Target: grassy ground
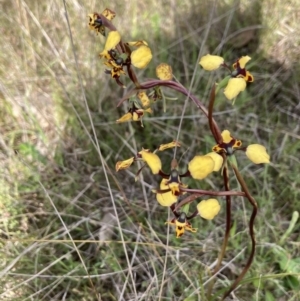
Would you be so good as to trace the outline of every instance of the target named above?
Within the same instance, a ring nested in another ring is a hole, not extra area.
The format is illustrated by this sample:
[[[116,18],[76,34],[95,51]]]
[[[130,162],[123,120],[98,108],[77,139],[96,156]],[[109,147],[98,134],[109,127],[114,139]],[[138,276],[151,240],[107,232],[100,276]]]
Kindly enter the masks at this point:
[[[225,221],[225,205],[218,218],[211,222],[198,219],[192,224],[199,229],[196,235],[188,233],[178,240],[164,224],[169,212],[157,204],[151,191],[160,181],[145,169],[139,183],[134,180],[136,167],[115,174],[114,166],[117,161],[128,158],[143,147],[152,149],[176,138],[185,98],[165,89],[165,94],[179,99],[167,103],[167,112],[163,112],[161,103],[156,104],[153,115],[144,119],[144,129],[137,124],[115,124],[116,120],[126,111],[126,107],[116,108],[116,104],[126,93],[107,76],[97,54],[102,50],[105,40],[88,30],[88,13],[108,7],[118,13],[114,23],[126,40],[146,39],[155,55],[147,70],[137,72],[141,78],[155,77],[155,65],[163,61],[172,65],[176,78],[206,103],[211,85],[222,78],[223,72],[206,73],[198,66],[198,57],[209,52],[220,54],[230,63],[246,53],[252,57],[249,67],[256,80],[239,97],[234,107],[220,97],[216,105],[216,119],[221,127],[227,128],[246,144],[255,142],[264,144],[271,155],[271,165],[255,166],[238,155],[239,166],[260,208],[255,227],[258,245],[254,263],[240,286],[231,297],[235,300],[300,300],[300,266],[299,221],[292,223],[293,214],[300,206],[300,161],[299,43],[300,29],[298,23],[300,8],[298,1],[265,0],[261,1],[203,1],[117,1],[66,1],[66,9],[63,1],[3,0],[0,4],[1,24],[0,75],[0,159],[2,170],[0,177],[0,235],[0,300],[101,300],[129,300],[205,300],[204,294],[211,279],[209,271],[214,265],[222,243]],[[227,252],[214,290],[215,294],[226,289],[244,266],[249,250],[249,238],[247,226],[251,207],[236,197],[233,212],[234,221]],[[205,119],[192,103],[188,103],[179,137],[182,146],[179,152],[182,166],[196,154],[210,151],[213,142]],[[205,189],[222,189],[218,176],[193,184]],[[169,162],[173,152],[166,151],[162,160]],[[74,49],[66,18],[66,12],[70,23]]]

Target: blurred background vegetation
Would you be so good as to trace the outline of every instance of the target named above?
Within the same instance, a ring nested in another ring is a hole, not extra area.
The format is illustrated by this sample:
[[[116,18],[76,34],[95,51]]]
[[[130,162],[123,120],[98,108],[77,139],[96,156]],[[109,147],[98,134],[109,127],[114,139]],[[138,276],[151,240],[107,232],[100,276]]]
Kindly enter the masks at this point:
[[[88,14],[95,11],[101,13],[107,6],[118,14],[113,21],[125,41],[146,40],[155,56],[147,69],[137,72],[140,79],[155,77],[155,66],[162,62],[170,64],[177,79],[206,104],[211,85],[224,77],[224,72],[204,72],[198,64],[199,57],[208,53],[222,55],[229,64],[244,54],[253,57],[247,66],[256,79],[238,98],[234,107],[220,94],[217,99],[215,117],[221,128],[228,129],[245,144],[258,142],[267,147],[272,163],[267,166],[255,166],[238,155],[239,166],[259,206],[259,212],[255,225],[258,246],[254,263],[241,285],[231,297],[235,300],[300,300],[299,268],[300,264],[299,222],[292,223],[293,212],[300,208],[300,132],[299,128],[300,110],[299,64],[300,52],[300,5],[298,0],[282,1],[278,0],[174,1],[122,1],[66,0],[66,8],[62,0],[1,0],[0,87],[0,163],[0,232],[0,300],[205,300],[204,293],[222,243],[225,221],[224,203],[221,213],[213,222],[195,219],[193,226],[198,228],[197,234],[186,233],[181,239],[175,239],[174,232],[163,224],[169,217],[167,210],[158,206],[151,189],[157,187],[159,180],[145,169],[139,182],[135,182],[136,167],[115,174],[114,167],[116,162],[130,157],[143,147],[152,149],[176,138],[185,98],[167,89],[163,93],[178,100],[167,102],[167,112],[163,111],[162,103],[156,103],[152,115],[144,119],[144,129],[136,123],[116,124],[115,120],[126,112],[126,106],[115,106],[132,86],[127,80],[127,90],[121,89],[106,75],[98,54],[103,48],[106,39],[88,30]],[[228,249],[222,265],[223,269],[216,282],[214,294],[226,290],[242,269],[249,253],[248,221],[251,207],[239,197],[233,200],[233,224]],[[179,139],[182,143],[178,156],[182,169],[194,155],[208,152],[214,143],[203,115],[189,101],[184,117]],[[206,189],[222,189],[222,180],[216,175],[202,181],[187,182],[191,186]],[[171,161],[173,151],[165,151],[162,158],[166,165]],[[69,19],[74,44],[73,48],[65,14]],[[238,187],[233,177],[231,187]]]

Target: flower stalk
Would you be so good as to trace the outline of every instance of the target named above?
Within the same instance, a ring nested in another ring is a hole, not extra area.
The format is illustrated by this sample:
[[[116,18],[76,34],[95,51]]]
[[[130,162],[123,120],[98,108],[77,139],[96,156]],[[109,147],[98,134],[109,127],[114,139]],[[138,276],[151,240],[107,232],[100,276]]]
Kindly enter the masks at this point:
[[[151,61],[152,55],[151,49],[147,42],[143,40],[128,42],[123,41],[121,35],[111,21],[115,17],[115,13],[107,8],[101,14],[94,13],[89,15],[89,27],[106,38],[104,49],[99,55],[106,67],[105,73],[110,75],[120,87],[127,88],[123,82],[125,76],[134,84],[134,88],[127,92],[117,105],[117,107],[121,106],[124,102],[128,102],[128,111],[121,117],[115,121],[120,124],[131,121],[138,121],[143,127],[142,118],[145,113],[155,113],[155,102],[162,101],[164,113],[167,108],[167,103],[173,99],[164,95],[164,89],[168,88],[189,98],[203,114],[206,118],[212,136],[217,144],[212,147],[212,152],[205,154],[195,154],[186,165],[183,173],[179,173],[179,165],[176,159],[176,149],[182,145],[176,140],[161,145],[153,151],[147,148],[142,148],[129,158],[117,162],[115,168],[117,172],[128,169],[138,161],[145,163],[136,173],[136,180],[138,180],[140,173],[147,168],[153,175],[159,179],[159,186],[152,190],[159,205],[170,208],[175,217],[165,222],[175,227],[176,238],[180,238],[187,230],[191,234],[196,233],[197,229],[192,227],[192,220],[196,219],[209,220],[216,218],[221,209],[219,200],[211,197],[225,198],[226,208],[226,224],[223,241],[213,273],[213,276],[219,272],[223,259],[226,255],[226,251],[230,236],[232,203],[235,197],[242,197],[247,199],[253,208],[249,222],[249,232],[251,243],[250,254],[242,271],[222,297],[223,301],[237,287],[249,269],[253,261],[256,246],[254,230],[254,223],[257,213],[258,207],[247,186],[246,182],[238,169],[235,152],[244,152],[250,161],[255,164],[270,163],[270,157],[265,147],[259,144],[242,145],[242,141],[236,138],[226,129],[221,131],[214,117],[214,106],[216,94],[223,90],[223,96],[233,104],[240,93],[244,91],[249,83],[254,82],[254,77],[246,68],[246,64],[252,59],[248,56],[243,56],[237,59],[232,66],[226,64],[224,58],[220,56],[207,54],[201,58],[199,63],[202,68],[208,71],[213,71],[223,67],[228,74],[219,84],[214,83],[211,89],[207,105],[182,85],[174,80],[172,67],[165,63],[159,64],[156,69],[157,79],[151,79],[144,81],[136,76],[134,68],[145,69]],[[200,181],[221,170],[223,190],[213,191],[189,187],[186,178],[190,178]],[[160,157],[162,152],[175,148],[175,154],[170,166],[166,167]],[[241,191],[231,190],[229,182],[231,168],[241,188]],[[209,285],[206,294],[209,301],[212,297],[215,279]],[[193,206],[196,201],[197,205]]]

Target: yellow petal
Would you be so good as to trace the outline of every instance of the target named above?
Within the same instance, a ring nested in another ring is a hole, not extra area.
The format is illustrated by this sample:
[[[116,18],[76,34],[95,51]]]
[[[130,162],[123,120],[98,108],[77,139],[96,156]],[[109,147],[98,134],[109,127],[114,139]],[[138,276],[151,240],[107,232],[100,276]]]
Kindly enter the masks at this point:
[[[252,144],[247,147],[246,152],[247,157],[254,163],[257,164],[266,163],[270,163],[270,157],[266,150],[266,149],[263,145],[257,144]]]
[[[88,14],[89,20],[89,24],[91,27],[91,29],[94,29],[95,21],[97,18],[97,14],[91,13],[93,14]]]
[[[181,237],[184,233],[185,231],[186,221],[182,223],[177,220],[170,220],[172,221],[168,221],[164,224],[169,224],[176,227],[175,229],[176,235],[177,238]]]
[[[234,99],[240,92],[245,90],[246,86],[246,82],[244,78],[231,78],[230,80],[229,78],[228,84],[224,91],[224,93],[227,99],[230,100]]]
[[[112,58],[111,57],[108,52],[108,51],[104,49],[100,54],[99,53],[100,58],[104,58],[108,60]]]
[[[171,66],[165,63],[160,63],[156,68],[156,74],[159,79],[164,80],[171,80],[173,76],[172,71],[172,70]]]
[[[107,8],[102,12],[102,15],[106,17],[107,19],[111,21],[116,15],[117,14],[113,11]]]
[[[223,141],[223,143],[227,143],[226,144],[231,142],[233,138],[228,130],[224,130],[221,134]]]
[[[197,232],[197,228],[192,228],[192,225],[191,224],[187,224],[185,228],[185,229],[194,233],[196,233]]]
[[[220,209],[220,205],[217,199],[207,199],[209,200],[204,200],[200,202],[197,206],[197,210],[198,210],[200,216],[205,219],[210,220],[212,219],[219,213]]]
[[[173,195],[179,194],[180,192],[180,186],[179,182],[170,182],[168,186],[170,189]]]
[[[155,154],[143,149],[143,150],[138,153],[142,156],[142,159],[147,163],[151,170],[153,174],[158,174],[161,169],[161,161],[159,157]]]
[[[224,63],[224,59],[222,57],[214,55],[207,54],[201,58],[199,63],[203,68],[204,69],[208,71],[212,71],[217,69],[221,66],[220,65]]]
[[[158,193],[156,194],[156,198],[158,202],[161,206],[165,206],[168,207],[177,202],[177,196],[176,196],[170,191],[163,193]],[[168,179],[162,179],[160,186],[161,191],[162,190],[169,189],[169,186],[165,184],[168,182]]]
[[[129,112],[127,113],[120,118],[121,119],[116,120],[117,124],[118,123],[124,122],[132,120],[132,114]]]
[[[133,112],[132,115],[132,119],[133,121],[137,121],[141,119],[143,115],[144,114],[138,114],[137,112]]]
[[[148,65],[152,58],[152,54],[150,48],[146,46],[142,46],[132,52],[131,55],[131,63],[136,67],[141,69],[146,67]]]
[[[214,162],[212,158],[208,156],[196,156],[189,162],[188,169],[190,171],[191,175],[194,179],[203,179],[209,175],[214,169]]]
[[[176,238],[177,238],[181,237],[184,233],[185,231],[185,227],[176,224],[175,233],[176,231]]]
[[[253,82],[254,80],[254,78],[252,74],[248,71],[246,71],[246,76],[243,78],[248,82]]]
[[[121,169],[126,169],[131,166],[131,165],[134,161],[134,157],[131,158],[123,161],[119,161],[117,162],[115,167],[116,171],[123,170]]]
[[[161,144],[158,149],[159,151],[163,151],[169,148],[179,147],[182,145],[177,141],[175,140],[171,142],[166,144]]]
[[[126,43],[131,46],[137,47],[144,46],[148,46],[147,42],[142,40],[138,40],[140,41],[134,41]]]
[[[204,156],[208,156],[212,158],[214,162],[214,167],[213,171],[219,171],[221,169],[223,162],[223,157],[215,152],[211,152],[207,154]]]
[[[148,108],[143,111],[151,114],[153,113],[153,110],[150,108]]]
[[[117,31],[110,31],[107,38],[104,50],[108,51],[115,48],[119,43],[121,39],[120,33]]]
[[[142,91],[138,93],[138,97],[141,101],[143,107],[148,107],[150,105],[150,101],[146,93],[147,92]]]
[[[251,60],[251,57],[247,56],[243,56],[238,60],[239,62],[241,70],[242,69],[244,69],[247,62]]]

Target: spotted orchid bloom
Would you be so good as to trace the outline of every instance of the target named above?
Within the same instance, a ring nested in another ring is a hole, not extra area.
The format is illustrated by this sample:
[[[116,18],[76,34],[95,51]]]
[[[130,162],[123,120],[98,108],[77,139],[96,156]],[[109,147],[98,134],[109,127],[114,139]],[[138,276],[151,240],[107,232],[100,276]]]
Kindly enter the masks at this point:
[[[161,165],[161,161],[157,155],[154,153],[157,151],[163,151],[170,148],[179,147],[181,146],[179,142],[175,140],[171,142],[166,144],[162,144],[152,153],[150,150],[146,149],[142,149],[142,151],[139,151],[137,155],[126,160],[117,162],[115,167],[116,171],[126,169],[130,167],[134,161],[142,161],[147,163],[148,161],[148,166],[149,166],[153,174],[158,174],[162,167]]]
[[[219,155],[213,152],[203,156],[196,156],[189,162],[187,171],[182,174],[179,173],[176,160],[172,161],[170,173],[165,173],[162,169],[162,164],[160,158],[156,153],[147,149],[143,149],[138,152],[137,156],[126,160],[117,162],[116,166],[116,170],[126,169],[135,161],[142,161],[147,164],[153,174],[159,174],[162,178],[160,185],[160,189],[154,190],[157,200],[162,206],[166,206],[168,207],[177,202],[178,196],[186,193],[182,190],[188,186],[182,183],[181,179],[185,177],[190,177],[201,180],[207,177],[211,173],[220,169],[222,165],[222,157]],[[161,145],[156,151],[163,151],[166,149],[175,147],[180,145],[176,140],[170,143]]]
[[[153,113],[152,109],[149,107],[152,102],[149,98],[146,92],[142,90],[136,93],[136,94],[129,98],[129,108],[128,112],[115,122],[120,123],[130,121],[139,121],[142,127],[143,127],[142,118],[145,114],[146,113]]]
[[[119,55],[117,48],[121,40],[121,36],[118,31],[110,31],[107,38],[104,49],[99,55],[101,59],[102,58],[105,59],[104,64],[109,68],[105,70],[105,74],[110,74],[112,78],[116,80],[117,84],[124,88],[126,87],[123,84],[119,79],[122,74],[124,75],[126,74],[124,70],[123,69],[124,63],[124,59],[122,55]]]
[[[89,19],[89,28],[92,30],[96,31],[97,35],[99,33],[104,36],[106,35],[105,30],[105,26],[104,26],[102,21],[101,16],[102,15],[107,19],[110,21],[116,16],[115,12],[114,12],[111,10],[106,8],[100,15],[97,13],[93,13],[88,15]]]
[[[176,236],[179,237],[187,230],[193,232],[197,231],[192,227],[188,220],[198,215],[206,219],[213,219],[215,215],[220,211],[220,205],[216,199],[203,200],[198,204],[197,209],[191,216],[187,216],[185,212],[178,213],[174,207],[178,200],[178,197],[187,193],[185,190],[188,186],[182,182],[182,178],[187,177],[191,177],[195,179],[204,179],[211,173],[220,169],[222,165],[223,161],[222,157],[218,154],[213,152],[203,156],[196,156],[189,162],[187,171],[182,174],[179,173],[176,160],[174,158],[171,164],[171,170],[169,174],[165,173],[162,169],[162,163],[159,157],[155,152],[158,151],[163,151],[180,145],[176,140],[170,143],[160,145],[156,151],[152,152],[148,149],[142,149],[137,155],[126,160],[117,162],[116,167],[117,171],[130,167],[134,161],[141,161],[145,162],[153,174],[162,176],[159,189],[153,190],[156,195],[156,200],[161,206],[170,207],[176,218],[166,222],[176,227]]]
[[[140,122],[142,127],[143,127],[142,118],[143,117],[145,113],[152,113],[152,109],[150,108],[145,109],[139,108],[134,104],[133,103],[130,109],[129,109],[127,113],[123,115],[120,119],[116,120],[117,123],[119,123],[131,121],[138,121]]]
[[[170,173],[166,173],[162,170],[162,166],[161,162],[159,158],[156,154],[151,153],[149,154],[147,150],[140,152],[144,162],[149,166],[153,174],[158,174],[162,176],[162,180],[160,184],[160,189],[154,190],[152,191],[156,193],[156,199],[160,205],[169,207],[176,203],[180,195],[184,195],[186,192],[183,190],[188,187],[182,182],[182,178],[186,177],[190,177],[201,180],[207,177],[212,172],[221,168],[222,162],[216,157],[220,157],[222,161],[222,159],[219,155],[215,157],[214,155],[210,154],[202,156],[196,156],[189,162],[187,171],[181,175],[178,170],[177,161],[173,160],[171,164],[171,169]]]
[[[117,84],[124,88],[125,88],[124,84],[119,79],[122,74],[125,75],[124,66],[130,66],[132,65],[140,69],[144,68],[148,65],[152,58],[152,54],[150,49],[145,41],[138,41],[126,43],[125,44],[121,42],[121,34],[117,31],[110,31],[107,38],[103,51],[98,55],[105,60],[104,63],[108,68],[104,73],[110,74],[112,78],[116,80]],[[135,50],[131,51],[130,46],[135,47]]]
[[[176,237],[178,238],[182,236],[186,230],[190,231],[194,233],[198,230],[197,229],[192,227],[191,223],[188,220],[188,218],[185,212],[181,212],[178,216],[174,218],[170,221],[167,221],[166,224],[171,224],[169,225],[175,226]]]
[[[218,200],[214,199],[209,199],[207,200],[203,200],[197,205],[197,209],[194,214],[190,215],[192,216],[186,216],[188,215],[184,212],[178,213],[174,210],[173,212],[175,216],[171,221],[167,221],[166,224],[171,224],[169,225],[175,226],[176,237],[178,238],[182,236],[184,234],[185,230],[190,231],[194,233],[198,230],[197,229],[192,227],[191,223],[188,221],[198,215],[207,220],[212,220],[219,212],[221,208],[219,203]]]
[[[248,56],[243,56],[236,61],[233,65],[233,71],[231,71],[230,78],[224,91],[224,94],[228,100],[232,100],[237,97],[240,92],[244,91],[247,85],[247,82],[253,82],[254,78],[252,74],[245,69],[246,64],[252,59]],[[212,71],[217,69],[222,66],[230,69],[225,63],[223,58],[219,56],[207,54],[201,58],[199,63],[204,69],[208,71]]]
[[[242,147],[242,141],[235,138],[231,136],[230,132],[228,130],[224,130],[221,134],[222,138],[222,142],[216,145],[212,148],[213,152],[220,153],[218,154],[224,153],[228,156],[233,155],[236,150],[240,150],[245,152],[246,156],[254,163],[257,164],[266,163],[270,163],[270,157],[266,150],[266,149],[263,145],[257,144],[253,144],[249,145],[246,147]]]

